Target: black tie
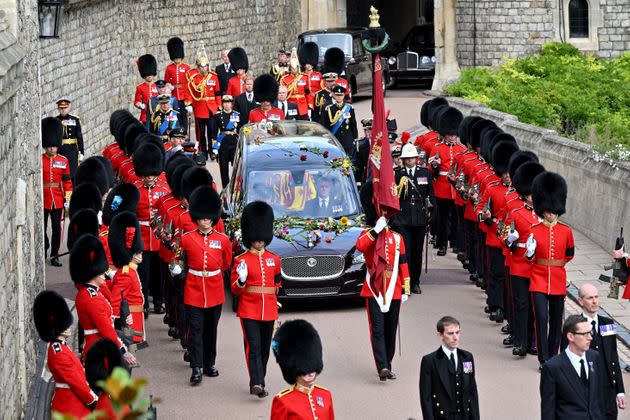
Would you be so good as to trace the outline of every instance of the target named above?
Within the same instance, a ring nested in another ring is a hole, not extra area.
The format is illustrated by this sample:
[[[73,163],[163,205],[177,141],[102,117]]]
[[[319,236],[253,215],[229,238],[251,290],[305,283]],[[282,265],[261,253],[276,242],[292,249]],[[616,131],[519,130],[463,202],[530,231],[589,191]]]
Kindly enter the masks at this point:
[[[454,356],[454,355],[453,351],[450,356],[450,359],[454,372],[457,372],[457,368]]]
[[[281,102],[280,107],[282,112],[286,117],[285,106],[284,102]]]
[[[585,359],[581,359],[580,362],[580,377],[584,385],[587,386],[588,384],[588,380],[585,367],[584,360]]]
[[[591,333],[594,338],[597,335],[596,322],[594,319],[592,322],[591,320],[592,329]]]

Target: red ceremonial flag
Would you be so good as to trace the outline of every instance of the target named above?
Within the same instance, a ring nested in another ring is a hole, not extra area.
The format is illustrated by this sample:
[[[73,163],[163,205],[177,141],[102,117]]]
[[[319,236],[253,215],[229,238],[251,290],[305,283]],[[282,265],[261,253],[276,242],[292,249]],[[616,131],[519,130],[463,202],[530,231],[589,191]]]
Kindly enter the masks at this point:
[[[373,94],[373,122],[369,164],[371,168],[373,187],[373,195],[372,200],[378,216],[383,216],[390,220],[400,209],[399,200],[394,174],[386,120],[384,99],[382,71],[380,58],[380,54],[376,53],[374,63]],[[386,266],[385,235],[378,235],[375,246],[375,253],[372,266],[370,268],[370,282],[373,293],[385,295],[383,276]]]

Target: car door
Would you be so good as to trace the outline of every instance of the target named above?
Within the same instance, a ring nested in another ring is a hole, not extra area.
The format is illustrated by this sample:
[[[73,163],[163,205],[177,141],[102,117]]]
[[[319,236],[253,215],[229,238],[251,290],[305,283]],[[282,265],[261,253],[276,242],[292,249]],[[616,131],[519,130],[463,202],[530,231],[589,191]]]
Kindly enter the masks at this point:
[[[354,62],[355,72],[354,70],[357,92],[367,92],[371,91],[372,75],[372,70],[371,55],[365,51],[362,45],[360,36],[353,36],[353,54],[352,59]]]

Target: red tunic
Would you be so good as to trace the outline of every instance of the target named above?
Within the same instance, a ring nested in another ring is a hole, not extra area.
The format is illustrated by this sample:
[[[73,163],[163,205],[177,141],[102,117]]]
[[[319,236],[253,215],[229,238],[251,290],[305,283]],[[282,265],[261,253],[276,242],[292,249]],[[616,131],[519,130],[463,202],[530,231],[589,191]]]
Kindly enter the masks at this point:
[[[174,208],[179,208],[185,211],[181,206],[181,201],[170,194],[163,197],[168,197],[160,201],[160,206],[158,210],[158,218],[162,221],[163,229],[167,229],[170,223],[171,225],[173,219],[169,217],[169,209]],[[164,262],[169,263],[173,255],[171,251],[163,241],[161,240],[159,250],[159,256]],[[171,235],[172,237],[172,230]]]
[[[172,95],[175,99],[183,101],[189,100],[188,99],[187,80],[186,75],[190,68],[189,64],[183,63],[177,64],[173,62],[168,65],[165,70],[164,79],[165,81],[173,86]]]
[[[110,267],[111,268],[109,269],[114,268],[113,263],[111,258],[111,254],[108,241],[108,237],[109,231],[107,226],[103,225],[101,225],[99,229],[99,239],[102,244],[104,248],[108,263]]]
[[[170,189],[166,183],[158,179],[153,185],[149,187],[145,186],[141,179],[133,183],[140,192],[140,197],[136,213],[138,221],[140,225],[145,251],[159,251],[160,242],[155,236],[150,226],[151,220],[158,209],[156,203],[160,197],[169,193]]]
[[[306,87],[309,92],[307,95],[307,100],[309,109],[314,109],[314,101],[315,95],[318,91],[322,89],[321,85],[322,79],[322,74],[316,71],[306,72],[301,73],[306,77],[307,83]]]
[[[284,114],[279,108],[272,107],[266,112],[262,110],[263,109],[259,107],[252,110],[249,115],[249,123],[256,123],[265,121],[279,121],[285,119]]]
[[[315,385],[311,388],[307,388],[300,385],[295,385],[282,391],[275,396],[272,403],[270,420],[303,420],[307,419],[330,420],[334,420],[334,410],[331,392],[325,388]]]
[[[184,303],[193,307],[206,308],[221,305],[225,299],[222,272],[230,268],[232,257],[232,244],[227,236],[214,230],[207,234],[203,234],[196,230],[182,235],[180,247],[185,252],[184,256],[188,269],[186,277],[184,292]]]
[[[432,158],[439,152],[440,161],[441,161],[438,171],[437,177],[433,181],[435,197],[443,199],[455,199],[455,190],[448,180],[447,175],[451,167],[455,155],[465,150],[464,146],[460,144],[451,144],[444,142],[438,142],[432,149],[429,156]]]
[[[534,211],[525,205],[521,206],[509,212],[505,220],[505,225],[510,226],[514,221],[514,228],[519,234],[519,239],[512,245],[510,255],[510,275],[529,278],[531,271],[531,264],[525,259],[526,246],[526,242],[530,234],[531,227],[536,224],[540,223],[540,220]],[[507,238],[507,233],[501,237],[502,242],[505,242]]]
[[[287,87],[288,93],[288,101],[296,104],[297,106],[299,115],[302,116],[307,115],[308,111],[308,101],[306,97],[306,93],[308,82],[308,77],[303,74],[285,74],[280,81],[280,85]]]
[[[488,225],[486,222],[481,222],[488,227],[486,238],[486,245],[491,247],[502,248],[504,244],[499,239],[497,235],[497,227],[502,215],[501,211],[504,207],[506,202],[505,194],[509,188],[500,181],[498,182],[494,182],[488,185],[483,194],[481,199],[476,208],[477,214],[481,215],[483,209],[490,199],[490,210],[492,223]]]
[[[386,249],[388,265],[386,270],[391,270],[394,260],[397,250],[399,253],[399,268],[396,281],[397,281],[392,299],[401,299],[403,288],[409,280],[408,266],[404,256],[406,255],[405,252],[404,242],[401,235],[388,229],[381,231],[380,235],[387,235],[387,242]],[[357,250],[363,253],[367,267],[371,267],[373,262],[375,245],[376,241],[369,229],[365,229],[360,235],[356,243]],[[372,293],[369,288],[366,281],[364,281],[360,295],[362,297],[373,297]],[[396,235],[399,238],[400,250],[396,249],[395,240]],[[389,284],[385,284],[384,286],[385,290]]]
[[[235,75],[230,78],[228,82],[228,86],[226,92],[227,95],[231,95],[234,98],[239,95],[245,92],[245,77],[241,78]]]
[[[43,199],[44,203],[44,209],[48,210],[62,208],[65,201],[69,200],[72,190],[72,183],[70,175],[70,166],[66,157],[58,154],[50,158],[46,154],[42,154]]]
[[[122,163],[129,157],[122,151],[120,152],[112,155],[111,159],[112,167],[116,173],[120,178],[120,170]]]
[[[544,221],[533,226],[530,232],[534,237],[537,244],[535,252],[531,259],[530,292],[539,292],[551,295],[566,295],[566,275],[565,264],[574,258],[574,240],[571,228],[565,224],[557,222],[551,223]]]
[[[624,292],[622,296],[623,299],[630,299],[630,275],[629,273],[627,285],[626,283]],[[629,257],[625,259],[626,266],[630,268],[630,257]]]
[[[47,364],[53,379],[56,384],[56,388],[52,399],[51,410],[60,414],[68,415],[79,418],[89,415],[92,411],[87,407],[98,399],[91,389],[87,381],[84,369],[77,355],[66,345],[64,341],[58,341],[49,343],[47,353]]]
[[[123,151],[122,150],[119,146],[118,143],[114,142],[105,147],[102,152],[102,155],[106,158],[111,161],[112,157],[113,156],[118,153]]]
[[[150,83],[144,82],[136,86],[134,101],[134,106],[138,107],[144,104],[145,108],[140,110],[140,114],[139,119],[142,123],[146,123],[146,106],[150,99],[151,98],[158,95],[158,91],[155,83]]]
[[[266,250],[260,253],[251,250],[245,252],[234,259],[231,278],[231,290],[235,295],[240,297],[238,307],[237,316],[241,318],[251,319],[261,321],[269,321],[278,319],[277,300],[275,293],[262,293],[255,291],[248,291],[248,286],[261,287],[273,287],[277,290],[280,285],[281,264],[280,259],[276,254]],[[237,271],[237,267],[244,260],[248,269],[248,274],[245,285],[241,287],[238,283],[239,277]]]
[[[193,111],[195,118],[200,118],[207,119],[216,113],[221,104],[220,98],[216,98],[220,90],[219,81],[216,73],[209,71],[206,75],[202,75],[197,68],[193,68],[187,74],[187,82],[188,96],[186,100],[190,103],[192,103]]]
[[[424,143],[430,140],[436,140],[436,143],[439,142],[439,134],[435,131],[429,131],[419,136],[417,136],[414,142],[414,146],[418,147],[424,150]]]
[[[144,299],[140,280],[137,271],[137,264],[131,263],[128,265],[117,269],[112,282],[111,295],[111,304],[114,317],[120,317],[120,306],[123,296],[128,302],[133,321],[132,328],[136,334],[133,335],[133,342],[140,342],[144,341],[144,318],[143,313]]]

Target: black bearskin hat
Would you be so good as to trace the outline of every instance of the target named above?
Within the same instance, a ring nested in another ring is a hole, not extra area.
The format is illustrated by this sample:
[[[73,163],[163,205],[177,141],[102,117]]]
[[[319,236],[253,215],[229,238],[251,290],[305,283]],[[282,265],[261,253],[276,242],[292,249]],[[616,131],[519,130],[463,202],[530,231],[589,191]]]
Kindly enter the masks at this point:
[[[266,73],[259,76],[255,79],[253,87],[254,97],[257,102],[261,102],[268,101],[273,103],[277,98],[279,87],[278,83],[274,77],[270,74]]]
[[[96,236],[99,234],[99,223],[97,213],[93,210],[89,208],[84,208],[78,210],[70,219],[67,237],[67,247],[70,251],[78,238],[85,234],[90,234]]]
[[[133,154],[133,164],[136,175],[140,177],[147,176],[158,176],[162,173],[164,166],[164,155],[157,145],[149,143],[143,143]]]
[[[469,132],[469,140],[472,148],[476,150],[481,148],[481,134],[484,129],[490,126],[497,127],[495,123],[491,120],[482,118],[471,125]]]
[[[444,110],[442,110],[438,116],[437,129],[438,133],[442,136],[451,135],[457,135],[459,126],[463,118],[462,113],[457,109],[453,107],[449,107]]]
[[[462,144],[466,146],[470,145],[470,135],[471,127],[477,122],[482,119],[481,117],[475,116],[468,116],[463,119],[458,128],[458,136]]]
[[[437,97],[430,100],[428,104],[427,113],[427,119],[428,127],[435,131],[435,124],[437,124],[436,115],[436,110],[443,106],[449,106],[448,102],[445,98],[441,97]]]
[[[97,186],[92,183],[83,183],[74,188],[73,192],[70,199],[69,209],[68,214],[71,219],[80,209],[90,209],[97,213],[102,210],[102,196]]]
[[[78,167],[75,173],[74,180],[74,185],[75,187],[85,183],[93,183],[98,189],[101,195],[101,197],[105,195],[109,189],[110,180],[106,169],[100,159],[98,159],[95,155],[83,161]]]
[[[428,128],[430,127],[429,124],[429,114],[430,100],[426,100],[421,107],[420,114],[420,121],[422,125]]]
[[[330,73],[335,73],[340,76],[344,69],[345,59],[345,55],[342,49],[336,47],[332,47],[327,49],[324,55],[324,59],[322,72],[323,74]]]
[[[235,47],[230,50],[228,54],[229,61],[231,66],[235,71],[239,69],[243,69],[247,71],[249,66],[247,53],[244,49],[239,47]]]
[[[135,214],[127,210],[116,215],[111,221],[109,228],[108,243],[113,264],[118,268],[128,265],[132,260],[134,255],[142,252],[144,248],[143,241],[138,221]]]
[[[45,290],[38,294],[33,303],[33,318],[36,329],[41,339],[46,342],[52,342],[56,340],[58,336],[69,328],[73,322],[73,317],[64,298],[56,292],[49,290]]]
[[[196,163],[187,155],[183,153],[175,153],[169,157],[165,164],[165,172],[168,180],[173,171],[181,164],[188,164],[192,165]]]
[[[133,124],[141,124],[134,116],[130,115],[121,117],[116,126],[114,130],[114,137],[116,142],[120,148],[124,151],[126,150],[125,137],[125,133],[128,127]]]
[[[115,181],[115,176],[113,168],[111,164],[110,160],[103,156],[99,155],[96,155],[93,157],[100,161],[104,168],[107,176],[108,182],[108,191],[114,185]]]
[[[506,141],[511,142],[517,144],[517,142],[515,138],[510,134],[505,132],[500,132],[493,137],[492,140],[495,145],[499,143],[500,142]]]
[[[322,343],[319,334],[312,324],[302,319],[285,321],[278,329],[272,341],[272,349],[282,372],[283,377],[287,383],[292,385],[296,383],[298,377],[304,375],[314,372],[318,374],[323,370],[323,358]]]
[[[566,212],[567,186],[565,179],[557,173],[549,172],[543,172],[535,177],[532,184],[532,197],[534,209],[537,214],[542,218],[544,212],[548,211],[559,216]]]
[[[143,132],[136,137],[136,141],[135,145],[136,149],[147,143],[151,143],[155,145],[160,151],[163,156],[163,162],[165,159],[165,149],[163,140],[158,136],[154,134],[146,132]]]
[[[510,141],[500,141],[493,147],[492,152],[492,165],[495,172],[499,177],[504,174],[508,172],[509,161],[511,157],[515,152],[519,150],[517,144]]]
[[[102,390],[97,382],[106,380],[111,374],[115,367],[122,367],[126,369],[126,365],[124,362],[118,345],[111,340],[106,338],[101,338],[92,344],[86,353],[85,364],[85,370],[86,378],[90,387],[95,393],[99,394]]]
[[[257,241],[264,241],[266,246],[273,240],[273,229],[274,215],[272,207],[268,204],[262,201],[255,201],[246,205],[241,216],[241,221],[242,243],[248,249],[252,246],[252,242]]]
[[[170,60],[183,59],[185,55],[184,44],[183,40],[178,37],[172,37],[167,42],[167,48]]]
[[[124,109],[118,109],[113,112],[110,116],[109,125],[110,135],[115,136],[119,125],[122,121],[128,119],[129,117],[133,118],[133,116],[128,110]]]
[[[193,191],[200,186],[212,186],[213,180],[212,176],[205,167],[193,166],[184,171],[181,178],[181,192],[182,198],[189,199]]]
[[[368,226],[375,226],[376,221],[378,217],[377,214],[376,209],[372,201],[373,193],[373,184],[371,178],[363,185],[360,191],[360,199],[365,215],[365,221]]]
[[[98,237],[84,233],[80,238],[76,240],[74,245],[70,253],[69,264],[70,262],[70,275],[74,283],[85,284],[94,278],[105,273],[109,267],[104,248]]]
[[[125,129],[123,136],[124,147],[125,153],[130,157],[139,145],[140,143],[136,144],[136,140],[139,135],[147,132],[146,128],[143,124],[138,121],[134,121],[128,125]]]
[[[173,196],[179,199],[183,198],[182,185],[182,179],[184,174],[187,170],[196,166],[195,164],[190,164],[186,162],[174,168],[171,172],[172,173],[169,179],[169,185],[171,188],[171,192]]]
[[[482,130],[480,134],[480,149],[479,153],[486,162],[490,163],[492,158],[492,150],[495,144],[492,139],[498,134],[502,133],[501,129],[495,126],[489,125]]]
[[[157,62],[154,56],[150,54],[145,54],[147,55],[140,56],[137,61],[137,66],[141,77],[144,78],[151,75],[156,76],[157,74]]]
[[[518,194],[522,197],[526,197],[532,193],[532,184],[535,177],[546,170],[544,167],[538,163],[533,161],[529,161],[521,164],[515,172],[512,178],[512,185]]]
[[[442,105],[433,109],[431,112],[431,119],[430,117],[432,131],[435,131],[439,133],[439,129],[440,117],[441,113],[446,111],[449,107],[448,105]]]
[[[211,185],[204,185],[196,188],[189,197],[189,212],[192,220],[196,221],[202,219],[210,219],[215,224],[218,222],[222,213],[222,203],[218,193],[214,189]]]
[[[314,42],[307,42],[300,46],[298,51],[298,55],[300,64],[302,66],[309,64],[316,68],[319,60],[319,49],[318,45]]]
[[[103,207],[102,221],[105,226],[109,226],[113,218],[120,213],[127,211],[134,213],[136,212],[140,197],[140,194],[137,188],[131,183],[123,183],[114,187],[108,194]]]
[[[539,160],[535,153],[530,151],[519,150],[511,156],[508,167],[508,173],[510,174],[510,178],[513,180],[518,167],[527,162],[532,161],[538,163]]]
[[[41,126],[42,146],[43,148],[50,147],[60,147],[63,135],[63,126],[60,120],[56,118],[52,117],[46,117],[41,120]]]

